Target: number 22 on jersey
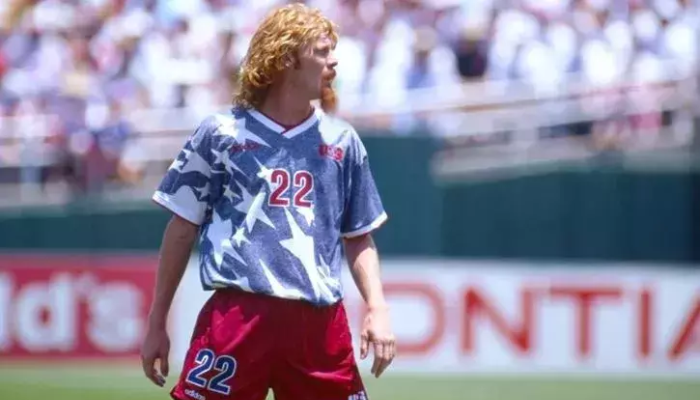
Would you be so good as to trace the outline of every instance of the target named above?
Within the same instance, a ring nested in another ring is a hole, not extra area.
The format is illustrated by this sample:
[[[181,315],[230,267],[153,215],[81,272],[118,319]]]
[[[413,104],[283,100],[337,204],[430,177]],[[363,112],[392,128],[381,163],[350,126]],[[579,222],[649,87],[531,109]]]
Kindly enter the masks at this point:
[[[270,206],[281,207],[287,207],[291,204],[297,207],[312,207],[312,202],[310,196],[314,186],[313,176],[309,171],[303,170],[297,171],[292,175],[287,169],[274,169],[270,175],[271,183],[275,188],[272,192],[268,201]],[[292,186],[293,190],[289,191]]]

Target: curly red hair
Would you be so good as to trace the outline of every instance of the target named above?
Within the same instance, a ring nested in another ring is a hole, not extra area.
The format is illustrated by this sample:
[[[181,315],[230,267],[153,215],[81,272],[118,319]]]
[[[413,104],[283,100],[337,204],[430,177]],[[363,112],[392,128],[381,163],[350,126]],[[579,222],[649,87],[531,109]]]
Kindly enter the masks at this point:
[[[290,56],[295,57],[303,46],[323,36],[329,37],[335,46],[338,39],[336,26],[318,10],[296,3],[279,8],[270,13],[263,21],[253,36],[246,56],[243,62],[238,78],[238,90],[234,98],[234,104],[247,108],[260,107],[265,99],[269,87],[282,71],[289,67]],[[324,92],[321,97],[322,105],[331,94]],[[333,107],[335,102],[335,96],[333,95]]]

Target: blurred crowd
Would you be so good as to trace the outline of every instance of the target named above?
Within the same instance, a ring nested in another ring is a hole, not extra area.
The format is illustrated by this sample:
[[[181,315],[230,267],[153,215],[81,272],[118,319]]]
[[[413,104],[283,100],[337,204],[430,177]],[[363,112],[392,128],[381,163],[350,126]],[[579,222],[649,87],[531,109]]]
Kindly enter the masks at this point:
[[[59,173],[73,176],[80,187],[118,175],[123,181],[132,179],[128,173],[119,169],[119,157],[129,136],[138,134],[138,126],[130,126],[122,116],[132,110],[187,107],[208,110],[230,103],[238,66],[259,20],[274,6],[288,1],[266,0],[10,0],[0,3],[0,117],[46,114],[57,116],[49,122],[50,139],[57,149],[53,156]],[[412,89],[450,87],[460,82],[487,79],[524,79],[544,88],[559,85],[570,74],[580,74],[591,82],[603,84],[624,76],[642,80],[659,78],[693,68],[698,58],[700,15],[688,0],[310,0],[304,2],[324,10],[340,27],[341,39],[336,50],[339,60],[337,86],[342,94],[365,94],[381,105],[403,103]],[[95,177],[88,177],[86,163],[101,165]],[[665,60],[673,60],[673,71],[669,71]],[[0,153],[0,167],[8,155]]]

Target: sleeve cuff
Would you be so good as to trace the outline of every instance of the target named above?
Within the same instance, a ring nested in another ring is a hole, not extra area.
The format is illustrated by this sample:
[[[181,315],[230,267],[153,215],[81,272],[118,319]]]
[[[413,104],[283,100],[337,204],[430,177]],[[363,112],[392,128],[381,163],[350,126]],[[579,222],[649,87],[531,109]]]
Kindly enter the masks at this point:
[[[375,230],[385,223],[388,219],[388,215],[384,212],[380,215],[373,221],[371,223],[360,228],[349,232],[342,233],[341,236],[344,238],[351,238],[363,235],[371,232]]]
[[[156,203],[177,215],[182,218],[196,225],[201,225],[203,219],[197,215],[197,213],[182,207],[172,201],[171,197],[164,193],[159,191],[154,193],[152,200]]]

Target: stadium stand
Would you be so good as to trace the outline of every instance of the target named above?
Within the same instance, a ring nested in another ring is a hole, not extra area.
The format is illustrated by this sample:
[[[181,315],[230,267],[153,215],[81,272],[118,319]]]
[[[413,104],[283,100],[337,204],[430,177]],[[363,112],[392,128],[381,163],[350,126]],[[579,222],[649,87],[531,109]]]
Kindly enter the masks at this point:
[[[338,22],[343,36],[336,49],[340,60],[336,89],[341,93],[340,112],[366,134],[379,131],[401,136],[428,134],[443,142],[442,169],[450,172],[482,167],[505,153],[521,158],[523,149],[544,150],[543,158],[587,157],[602,150],[624,150],[682,146],[690,143],[697,96],[698,12],[687,0],[651,1],[588,0],[512,1],[484,0],[465,2],[450,0],[340,0],[305,2],[323,9]],[[99,192],[105,185],[134,186],[147,180],[151,169],[158,176],[183,142],[183,137],[207,113],[226,109],[235,88],[236,72],[257,21],[278,1],[192,0],[46,0],[40,1],[20,0],[0,5],[2,24],[0,43],[0,185],[21,185],[27,190],[2,189],[3,197],[11,204],[10,193],[30,198],[55,183],[72,193]]]

